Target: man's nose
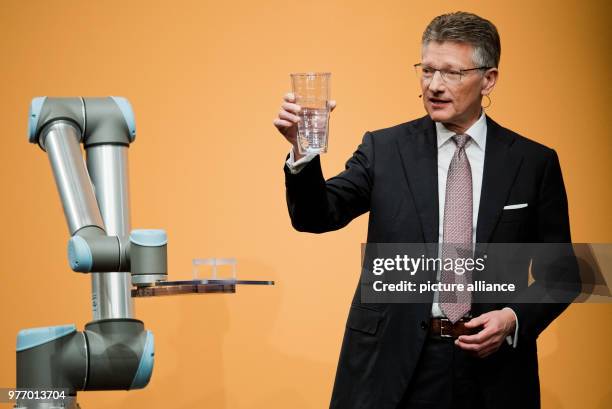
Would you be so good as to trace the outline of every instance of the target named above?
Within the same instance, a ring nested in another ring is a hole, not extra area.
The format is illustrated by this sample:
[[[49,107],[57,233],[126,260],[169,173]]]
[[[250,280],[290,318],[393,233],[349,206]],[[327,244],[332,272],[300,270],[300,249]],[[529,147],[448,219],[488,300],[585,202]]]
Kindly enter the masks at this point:
[[[433,76],[430,82],[429,83],[428,89],[433,93],[437,93],[441,91],[443,91],[444,83],[441,73],[439,71],[435,71]]]

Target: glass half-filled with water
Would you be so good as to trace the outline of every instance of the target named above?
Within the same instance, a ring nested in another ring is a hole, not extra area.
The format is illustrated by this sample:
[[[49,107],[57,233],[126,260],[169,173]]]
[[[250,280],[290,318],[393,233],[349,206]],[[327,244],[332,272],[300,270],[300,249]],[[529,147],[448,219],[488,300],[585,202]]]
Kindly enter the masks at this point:
[[[328,142],[329,107],[330,89],[330,81],[331,73],[313,73],[297,73],[291,74],[292,90],[295,96],[295,103],[301,106],[299,115],[301,120],[298,124],[298,135],[297,138],[299,154],[322,153],[327,152]]]

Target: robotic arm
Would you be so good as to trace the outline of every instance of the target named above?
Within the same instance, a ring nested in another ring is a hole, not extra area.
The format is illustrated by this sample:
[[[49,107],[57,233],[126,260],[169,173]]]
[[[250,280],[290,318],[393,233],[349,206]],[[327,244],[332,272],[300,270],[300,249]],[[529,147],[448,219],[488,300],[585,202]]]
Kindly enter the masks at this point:
[[[19,332],[17,346],[17,388],[63,388],[68,395],[56,403],[18,402],[16,407],[21,408],[54,405],[61,407],[76,407],[76,390],[141,389],[147,385],[153,369],[154,341],[152,333],[145,330],[142,322],[133,318],[133,306],[130,291],[130,273],[134,270],[134,282],[142,283],[166,279],[166,234],[162,230],[129,232],[130,226],[127,162],[127,149],[135,137],[134,117],[129,102],[122,98],[43,98],[32,100],[29,117],[29,142],[38,144],[48,154],[71,237],[68,246],[69,263],[74,271],[92,273],[92,303],[94,319],[79,333],[73,325],[29,329]],[[80,146],[81,142],[87,152],[86,163]]]
[[[143,322],[134,318],[132,297],[190,293],[235,292],[235,284],[274,284],[268,281],[202,280],[167,282],[167,236],[164,230],[131,230],[128,181],[128,149],[136,135],[133,111],[128,101],[119,97],[95,98],[58,98],[38,97],[31,102],[29,117],[29,141],[38,145],[47,152],[69,229],[68,255],[70,267],[76,272],[91,273],[93,319],[81,333],[74,324],[21,330],[17,340],[17,388],[48,389],[63,389],[67,394],[58,399],[40,400],[18,400],[15,409],[74,409],[79,407],[76,401],[76,392],[90,390],[123,390],[143,388],[148,384],[153,370],[154,354],[154,335],[145,329]],[[86,157],[84,161],[80,144],[85,147]]]

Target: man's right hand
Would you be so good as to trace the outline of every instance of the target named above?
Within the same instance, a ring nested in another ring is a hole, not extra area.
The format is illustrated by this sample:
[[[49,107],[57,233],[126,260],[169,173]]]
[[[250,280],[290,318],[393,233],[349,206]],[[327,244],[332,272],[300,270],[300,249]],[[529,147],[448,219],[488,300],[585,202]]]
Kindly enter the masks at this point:
[[[284,101],[279,111],[277,118],[274,119],[273,124],[285,138],[293,147],[294,160],[296,161],[300,159],[304,156],[299,153],[297,142],[298,126],[298,122],[302,119],[298,116],[301,109],[299,105],[295,103],[295,97],[293,93],[287,93],[283,98]],[[336,102],[331,100],[328,102],[331,112],[335,108]]]

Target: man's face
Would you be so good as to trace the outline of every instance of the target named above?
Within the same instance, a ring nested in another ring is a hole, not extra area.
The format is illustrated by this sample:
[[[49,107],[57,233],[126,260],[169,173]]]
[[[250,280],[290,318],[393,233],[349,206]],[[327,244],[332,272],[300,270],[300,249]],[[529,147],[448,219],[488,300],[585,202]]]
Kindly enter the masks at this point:
[[[424,106],[432,120],[458,126],[469,124],[479,117],[481,106],[482,91],[487,82],[480,70],[467,71],[458,83],[445,82],[439,72],[435,72],[432,79],[421,81],[423,100]],[[422,65],[437,69],[457,71],[464,69],[474,68],[473,55],[474,49],[470,44],[458,42],[444,41],[446,42],[429,42],[423,50],[422,59]]]

